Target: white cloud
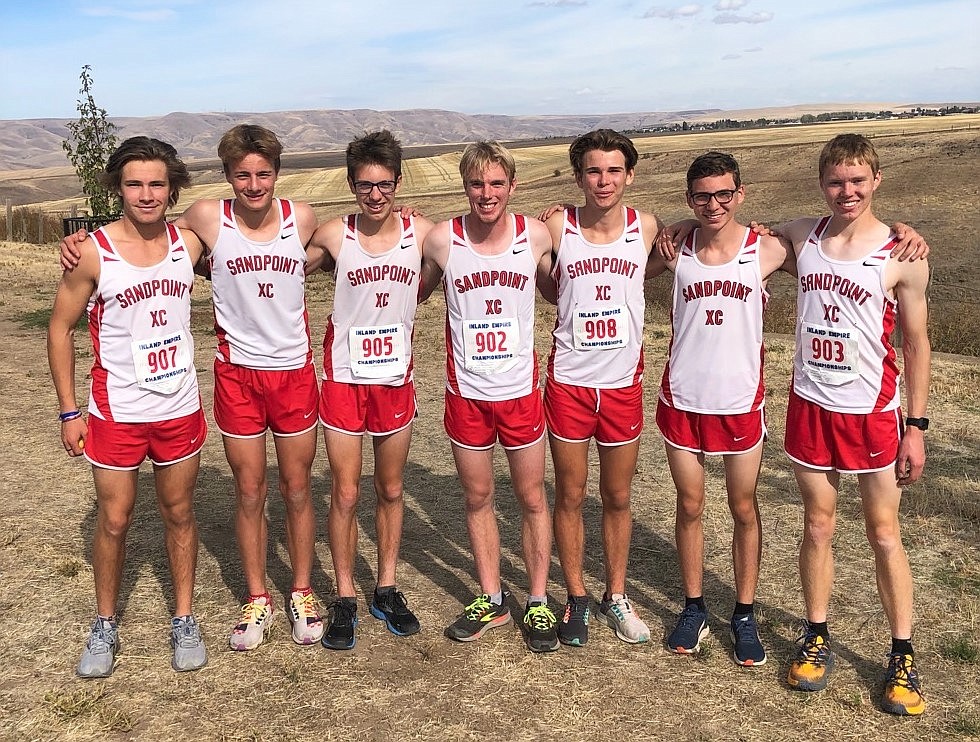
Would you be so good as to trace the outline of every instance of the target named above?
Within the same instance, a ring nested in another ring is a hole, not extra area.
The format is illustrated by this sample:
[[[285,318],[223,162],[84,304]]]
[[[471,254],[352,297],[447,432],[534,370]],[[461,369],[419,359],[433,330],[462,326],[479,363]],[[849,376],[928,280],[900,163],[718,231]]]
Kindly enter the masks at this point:
[[[774,14],[770,12],[757,12],[746,15],[740,15],[736,13],[728,12],[724,12],[719,14],[713,19],[716,24],[735,24],[739,23],[758,24],[769,22],[773,19]]]
[[[674,19],[694,16],[700,13],[702,8],[697,4],[688,4],[673,8],[654,7],[645,12],[642,17],[647,18],[659,18]]]
[[[715,10],[722,11],[730,11],[737,10],[747,4],[747,0],[720,0],[714,6]]]

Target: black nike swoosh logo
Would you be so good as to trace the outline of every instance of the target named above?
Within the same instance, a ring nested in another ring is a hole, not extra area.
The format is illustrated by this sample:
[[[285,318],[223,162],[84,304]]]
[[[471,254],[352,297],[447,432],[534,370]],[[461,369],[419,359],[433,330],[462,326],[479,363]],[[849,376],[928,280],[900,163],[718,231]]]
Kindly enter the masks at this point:
[[[628,243],[634,242],[638,240],[639,238],[634,237],[632,238],[626,238],[625,242]]]
[[[181,257],[173,257],[171,258],[172,262],[178,262],[184,258]]]
[[[739,264],[747,264],[752,262],[752,259],[739,259]]]
[[[520,254],[526,251],[527,251],[528,248],[524,248],[520,250],[515,249],[512,251],[514,255]]]
[[[880,262],[868,262],[867,260],[863,262],[863,265],[867,267],[878,267],[880,264]]]
[[[401,249],[407,249],[413,246],[410,244],[401,244]]]

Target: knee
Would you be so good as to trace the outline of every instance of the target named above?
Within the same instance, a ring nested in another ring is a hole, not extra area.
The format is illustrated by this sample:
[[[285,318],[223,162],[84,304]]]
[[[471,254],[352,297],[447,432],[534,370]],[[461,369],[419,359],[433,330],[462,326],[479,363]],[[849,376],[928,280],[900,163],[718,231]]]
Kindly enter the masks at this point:
[[[676,515],[678,523],[691,523],[700,521],[702,517],[704,509],[704,500],[703,496],[693,497],[688,497],[678,496],[677,501]]]
[[[877,554],[890,554],[903,549],[899,527],[897,522],[893,523],[868,524],[866,531],[868,540],[873,550]]]
[[[99,528],[105,535],[115,539],[125,539],[127,533],[133,518],[133,511],[108,512],[104,509],[100,510],[98,522]]]
[[[822,546],[829,546],[831,544],[835,530],[836,520],[834,513],[807,513],[805,517],[804,530],[804,535],[805,539],[815,544]]]
[[[493,509],[494,490],[490,487],[469,488],[464,494],[464,509],[467,514],[473,514]]]
[[[161,505],[160,509],[161,517],[167,529],[176,529],[180,530],[184,529],[193,528],[196,524],[195,514],[192,501],[189,497],[188,499],[166,505]]]
[[[280,472],[279,487],[280,493],[286,502],[287,506],[301,504],[310,498],[311,494],[311,484],[309,472],[305,474],[295,475],[284,475]]]
[[[331,489],[329,506],[331,511],[352,512],[356,509],[359,498],[359,487],[355,484],[345,483],[334,481]]]
[[[264,509],[267,493],[267,482],[264,478],[258,479],[249,479],[243,478],[236,480],[236,489],[238,504],[239,508],[250,512]]]
[[[403,502],[403,485],[401,479],[393,481],[387,481],[375,480],[375,491],[379,503],[390,505],[395,505]]]
[[[730,510],[735,524],[740,527],[750,527],[755,525],[759,519],[759,511],[754,497],[735,499],[729,501]]]
[[[544,515],[548,515],[548,504],[543,485],[541,484],[514,491],[520,505],[524,518]]]

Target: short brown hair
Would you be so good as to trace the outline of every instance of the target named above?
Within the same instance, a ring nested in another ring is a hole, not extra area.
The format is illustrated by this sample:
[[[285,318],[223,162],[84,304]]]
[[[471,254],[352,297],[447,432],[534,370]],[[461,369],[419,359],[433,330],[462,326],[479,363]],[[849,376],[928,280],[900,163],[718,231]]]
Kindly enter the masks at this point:
[[[348,178],[353,181],[359,167],[367,165],[378,165],[391,170],[394,174],[396,181],[401,175],[401,166],[402,148],[400,143],[388,129],[364,134],[349,143],[346,150],[346,161]]]
[[[191,179],[187,168],[172,145],[157,139],[144,136],[137,136],[125,139],[108,158],[105,170],[100,177],[100,181],[104,187],[118,195],[121,191],[123,166],[132,161],[160,161],[166,165],[170,193],[168,205],[172,207],[177,203],[180,190],[190,185]]]
[[[226,175],[230,174],[230,168],[249,154],[259,154],[268,160],[273,166],[276,172],[280,171],[281,163],[282,145],[275,133],[262,126],[250,124],[240,124],[227,131],[220,140],[217,151],[220,158]]]
[[[689,167],[686,176],[688,193],[690,192],[694,181],[705,177],[720,176],[731,173],[736,190],[741,186],[740,172],[738,163],[732,155],[716,151],[711,151],[697,157]]]
[[[572,142],[569,149],[569,159],[576,176],[582,176],[585,156],[589,151],[598,150],[609,152],[618,150],[623,154],[628,172],[634,170],[639,158],[636,148],[630,139],[624,135],[611,129],[597,129],[581,135]]]

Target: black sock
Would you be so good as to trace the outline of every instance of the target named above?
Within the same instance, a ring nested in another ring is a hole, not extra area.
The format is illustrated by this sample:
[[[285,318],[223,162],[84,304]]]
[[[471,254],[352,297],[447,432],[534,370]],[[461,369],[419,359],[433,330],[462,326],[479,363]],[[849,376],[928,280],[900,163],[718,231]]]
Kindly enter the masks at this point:
[[[914,655],[912,646],[911,639],[899,639],[892,636],[891,654]]]
[[[395,592],[395,585],[383,586],[377,585],[375,589],[375,594],[380,597],[391,594]]]
[[[829,640],[829,629],[826,621],[822,622],[808,622],[810,629],[819,636],[826,640]]]
[[[754,613],[754,603],[745,604],[736,602],[733,614],[733,618],[737,617],[741,617],[746,615],[750,615]]]
[[[685,596],[685,608],[691,605],[696,605],[698,609],[702,612],[706,612],[706,606],[702,595],[695,597],[689,597]]]

